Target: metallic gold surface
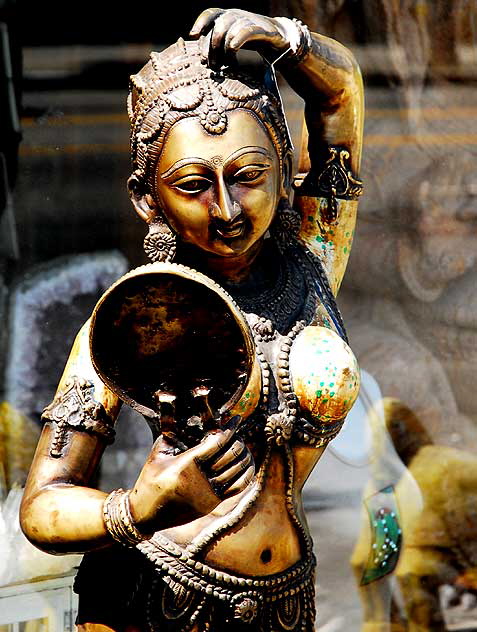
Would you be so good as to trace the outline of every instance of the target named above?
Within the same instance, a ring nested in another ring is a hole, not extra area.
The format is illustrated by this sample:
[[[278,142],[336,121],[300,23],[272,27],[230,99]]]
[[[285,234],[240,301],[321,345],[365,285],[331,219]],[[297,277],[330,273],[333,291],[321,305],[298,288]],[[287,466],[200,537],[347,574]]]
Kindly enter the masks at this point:
[[[314,555],[300,496],[302,486],[330,439],[337,433],[358,391],[358,372],[334,298],[346,266],[355,221],[363,111],[362,83],[355,60],[347,49],[291,20],[270,18],[239,10],[210,9],[200,15],[191,32],[194,41],[180,40],[162,53],[152,53],[149,63],[132,79],[129,101],[133,170],[128,186],[134,210],[150,226],[147,254],[186,264],[157,263],[132,271],[106,292],[76,342],[59,388],[59,394],[40,441],[24,498],[21,518],[24,531],[33,543],[49,552],[88,551],[78,578],[80,629],[201,631],[238,630],[311,632],[314,628]],[[128,497],[128,512],[117,510],[110,521],[108,495],[93,488],[92,479],[105,447],[105,436],[88,430],[86,420],[75,426],[62,398],[74,376],[89,389],[86,402],[113,425],[122,401],[144,414],[156,441]],[[276,64],[288,82],[306,101],[309,158],[302,154],[294,207],[290,206],[291,145],[269,63]],[[114,550],[111,532],[131,545],[139,532],[145,538],[134,548],[135,562],[126,571],[127,547],[116,551],[129,579],[136,577],[142,588],[111,604],[90,587],[104,573],[108,587],[119,579],[99,560]],[[233,57],[241,47],[257,51],[267,59],[261,78],[238,74]],[[56,439],[61,424],[61,450]]]

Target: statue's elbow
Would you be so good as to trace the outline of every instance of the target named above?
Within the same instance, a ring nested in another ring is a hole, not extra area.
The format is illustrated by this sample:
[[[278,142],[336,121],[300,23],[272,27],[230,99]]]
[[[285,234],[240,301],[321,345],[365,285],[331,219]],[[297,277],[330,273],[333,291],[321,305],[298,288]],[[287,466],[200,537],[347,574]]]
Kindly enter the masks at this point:
[[[31,496],[26,493],[24,494],[20,508],[19,519],[21,528],[28,541],[37,548],[47,553],[56,554],[60,553],[58,548],[52,540],[49,530],[45,529],[45,514],[46,508],[42,506],[41,492]]]

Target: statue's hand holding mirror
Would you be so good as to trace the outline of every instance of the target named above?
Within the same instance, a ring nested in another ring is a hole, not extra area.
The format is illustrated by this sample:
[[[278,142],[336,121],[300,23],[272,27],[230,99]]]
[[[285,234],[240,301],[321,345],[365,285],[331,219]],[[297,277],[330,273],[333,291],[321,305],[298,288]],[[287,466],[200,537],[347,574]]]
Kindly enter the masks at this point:
[[[131,511],[135,522],[146,530],[159,525],[165,529],[164,516],[169,516],[175,524],[185,523],[214,509],[222,500],[243,490],[254,477],[253,459],[242,441],[233,436],[241,422],[254,411],[260,399],[261,375],[250,331],[244,316],[227,293],[210,279],[197,271],[175,264],[155,263],[132,270],[108,289],[95,307],[90,326],[91,359],[98,374],[111,391],[145,417],[151,427],[155,443],[130,496]]]
[[[242,48],[259,52],[268,61],[273,62],[290,48],[290,31],[287,27],[287,22],[280,18],[273,18],[238,9],[225,10],[218,8],[210,8],[200,14],[190,32],[192,38],[203,36],[203,55],[210,67],[219,68],[224,65],[229,65],[230,61],[238,51]]]
[[[145,533],[169,527],[165,521],[169,515],[172,525],[189,522],[195,518],[209,513],[224,499],[239,493],[247,488],[253,480],[254,474],[253,458],[243,442],[235,437],[235,432],[239,419],[233,418],[226,429],[214,431],[206,435],[199,444],[179,454],[175,454],[175,442],[163,434],[157,439],[129,497],[130,507],[135,525]]]

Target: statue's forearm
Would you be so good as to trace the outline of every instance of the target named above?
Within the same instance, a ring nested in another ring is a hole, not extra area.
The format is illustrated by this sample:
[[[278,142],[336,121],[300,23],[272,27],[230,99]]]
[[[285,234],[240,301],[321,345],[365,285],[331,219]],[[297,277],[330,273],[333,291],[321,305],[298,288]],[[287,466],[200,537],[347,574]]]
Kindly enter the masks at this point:
[[[312,44],[311,50],[298,65],[283,65],[282,71],[289,84],[305,101],[305,114],[310,143],[309,147],[311,164],[315,165],[325,161],[328,157],[327,150],[329,146],[345,147],[350,153],[350,167],[356,175],[359,170],[361,156],[364,102],[363,89],[360,71],[352,52],[334,40],[312,32],[311,37]]]
[[[302,216],[301,238],[306,244],[322,261],[333,293],[337,293],[346,267],[353,238],[357,208],[357,199],[363,190],[358,175],[361,157],[364,110],[363,86],[360,71],[351,51],[332,39],[312,33],[310,50],[296,66],[284,64],[283,73],[293,89],[305,100],[305,124],[299,161],[299,173],[295,179],[297,190],[295,206]]]

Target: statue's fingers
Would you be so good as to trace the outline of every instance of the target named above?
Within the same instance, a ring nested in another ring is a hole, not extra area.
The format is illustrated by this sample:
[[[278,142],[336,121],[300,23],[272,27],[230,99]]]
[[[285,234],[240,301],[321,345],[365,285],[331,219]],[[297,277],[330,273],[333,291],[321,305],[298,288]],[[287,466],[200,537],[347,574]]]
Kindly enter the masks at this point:
[[[225,447],[228,436],[228,431],[223,432],[211,433],[196,446],[188,451],[190,455],[194,457],[199,463],[204,463],[209,460]]]
[[[234,28],[236,24],[244,21],[248,21],[248,18],[240,16],[240,12],[236,10],[225,12],[216,19],[214,24],[210,42],[211,52],[213,52],[217,55],[223,54],[224,48],[224,42],[229,31]]]
[[[236,52],[250,42],[257,40],[263,40],[263,29],[248,18],[244,17],[236,21],[227,32],[224,43],[224,50],[227,52]]]
[[[201,59],[203,63],[208,63],[210,47],[210,42],[212,31],[209,31],[207,35],[199,39],[199,46]]]
[[[224,489],[221,496],[227,497],[233,495],[242,491],[251,484],[254,479],[255,475],[255,466],[251,464],[244,472],[240,477],[229,486]]]
[[[251,466],[253,467],[253,456],[247,451],[243,458],[239,461],[225,470],[220,474],[210,479],[211,484],[214,488],[218,486],[224,488]]]
[[[236,460],[244,457],[246,453],[247,449],[241,440],[236,440],[224,453],[219,456],[217,460],[210,465],[210,469],[215,472],[218,472],[231,463]]]
[[[209,67],[214,68],[220,68],[225,62],[224,42],[228,30],[233,23],[234,19],[238,19],[230,12],[221,15],[215,22],[210,35],[209,49],[207,54]]]
[[[288,41],[272,20],[262,16],[256,16],[257,19],[252,20],[248,18],[238,21],[229,29],[224,44],[225,53],[234,53],[243,48],[260,51],[260,52],[269,48],[278,51],[288,47]]]
[[[219,431],[209,433],[198,445],[188,450],[187,453],[199,463],[204,464],[214,458],[218,453],[227,448],[229,441],[231,441],[237,429],[237,424],[230,427]]]
[[[205,10],[199,15],[190,31],[190,37],[194,38],[198,38],[202,34],[204,34],[210,30],[213,25],[215,21],[220,15],[224,13],[224,10],[220,8],[210,8]]]

